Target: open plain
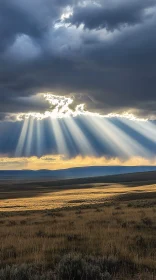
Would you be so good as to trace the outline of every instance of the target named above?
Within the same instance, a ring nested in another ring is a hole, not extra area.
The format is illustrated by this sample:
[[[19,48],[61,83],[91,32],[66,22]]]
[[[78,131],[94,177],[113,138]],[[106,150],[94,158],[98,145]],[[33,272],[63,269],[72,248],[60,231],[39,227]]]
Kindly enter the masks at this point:
[[[0,279],[4,280],[47,279],[107,279],[133,279],[148,280],[156,279],[156,172],[148,172],[146,173],[139,173],[93,178],[41,182],[37,181],[23,181],[9,182],[1,181],[0,186]]]

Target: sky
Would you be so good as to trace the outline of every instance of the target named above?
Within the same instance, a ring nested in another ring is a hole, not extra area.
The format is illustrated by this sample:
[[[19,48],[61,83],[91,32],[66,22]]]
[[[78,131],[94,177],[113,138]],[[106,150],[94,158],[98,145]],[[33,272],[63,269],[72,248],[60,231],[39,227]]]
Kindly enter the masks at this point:
[[[156,0],[150,0],[65,0],[0,0],[0,169],[56,169],[80,166],[103,165],[156,165],[156,38],[155,34],[156,26]]]

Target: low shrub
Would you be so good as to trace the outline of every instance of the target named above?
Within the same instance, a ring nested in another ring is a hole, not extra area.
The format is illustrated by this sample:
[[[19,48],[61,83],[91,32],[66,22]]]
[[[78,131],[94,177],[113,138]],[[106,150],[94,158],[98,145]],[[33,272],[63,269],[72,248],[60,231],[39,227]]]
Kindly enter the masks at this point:
[[[20,265],[16,265],[10,266],[9,265],[4,268],[3,267],[0,271],[0,279],[3,280],[54,280],[56,279],[54,273],[51,271],[40,273],[40,270],[30,265],[24,264]]]
[[[36,267],[32,265],[28,264],[16,265],[11,265],[13,266],[8,265],[4,268],[0,269],[0,279],[3,280],[111,280],[112,278],[110,274],[104,269],[96,259],[92,258],[82,258],[80,255],[70,254],[64,256],[56,267],[55,272],[51,270],[47,271],[42,271],[41,267]]]
[[[72,279],[77,280],[109,280],[111,279],[111,275],[106,271],[102,271],[102,270],[101,266],[97,263],[96,264],[96,260],[82,258],[82,256],[80,255],[70,254],[63,257],[60,262],[57,269],[57,280],[68,280]]]

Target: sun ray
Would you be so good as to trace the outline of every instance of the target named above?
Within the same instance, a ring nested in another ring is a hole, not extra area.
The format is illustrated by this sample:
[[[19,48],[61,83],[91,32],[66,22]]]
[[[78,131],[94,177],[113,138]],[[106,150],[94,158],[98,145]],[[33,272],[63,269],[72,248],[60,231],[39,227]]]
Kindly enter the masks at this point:
[[[40,120],[36,120],[36,135],[37,137],[36,142],[36,146],[37,156],[38,156],[40,157],[43,153],[43,143],[44,145],[43,141],[44,143],[43,138],[43,123],[42,119],[40,122]]]
[[[121,147],[125,154],[126,155],[130,157],[131,156],[136,156],[136,155],[148,157],[150,156],[150,151],[149,151],[140,143],[134,139],[133,138],[131,135],[129,135],[121,129],[114,124],[111,120],[109,120],[105,118],[106,119],[103,119],[104,126],[107,127],[107,128],[110,133],[112,139],[118,147]]]
[[[150,140],[154,143],[156,143],[156,126],[150,121],[144,122],[144,123],[136,121],[133,121],[133,122],[129,120],[122,119],[121,121],[130,127],[134,130],[142,135],[146,138]]]
[[[26,118],[23,123],[23,125],[20,135],[17,146],[15,152],[15,156],[17,157],[22,156],[24,148],[24,146],[26,139],[27,134],[30,120],[29,118]]]
[[[129,135],[121,129],[114,124],[113,123],[110,118],[103,118],[89,117],[91,118],[87,118],[87,122],[92,126],[92,130],[96,132],[99,139],[100,138],[103,143],[106,143],[117,155],[122,157],[123,156],[127,157],[139,155],[147,157],[148,156],[150,156],[150,151],[149,151],[140,143],[134,139]]]
[[[29,125],[27,133],[26,145],[25,150],[26,156],[30,156],[31,155],[32,147],[33,136],[34,126],[34,119],[35,118],[31,117],[29,123]]]
[[[65,138],[61,129],[60,124],[58,119],[55,119],[51,118],[51,128],[54,134],[55,141],[57,148],[56,146],[57,152],[57,153],[62,155],[69,156],[70,154],[70,152],[68,148],[66,143]]]
[[[120,146],[116,140],[116,138],[113,138],[111,132],[104,123],[103,123],[101,118],[95,117],[89,116],[91,117],[85,117],[84,120],[89,127],[90,129],[96,136],[99,140],[101,144],[104,148],[109,148],[115,155],[119,155],[123,156],[125,155],[123,150]]]
[[[85,135],[77,124],[74,118],[70,117],[66,119],[65,118],[65,122],[74,140],[74,141],[78,148],[80,153],[83,155],[97,155],[97,154],[95,150],[92,146],[91,144]]]

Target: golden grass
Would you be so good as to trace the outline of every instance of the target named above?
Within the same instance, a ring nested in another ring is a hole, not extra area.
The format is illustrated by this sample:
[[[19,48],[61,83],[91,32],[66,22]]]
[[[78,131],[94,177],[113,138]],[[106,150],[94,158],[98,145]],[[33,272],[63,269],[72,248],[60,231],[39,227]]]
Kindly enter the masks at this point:
[[[93,203],[99,204],[103,201],[114,199],[119,196],[138,194],[140,195],[144,193],[151,193],[156,192],[156,184],[151,185],[139,186],[133,186],[117,184],[103,184],[94,184],[89,186],[79,189],[67,189],[63,190],[63,189],[56,188],[52,191],[46,189],[48,188],[43,189],[41,193],[39,192],[36,196],[36,193],[34,197],[27,197],[27,191],[23,191],[23,198],[12,198],[13,194],[21,191],[22,187],[23,186],[19,186],[15,193],[9,192],[0,192],[2,198],[7,193],[8,199],[1,200],[0,205],[0,211],[15,211],[38,210],[53,209],[65,207],[69,207],[85,205]],[[33,196],[33,191],[31,195]]]
[[[72,252],[82,254],[82,256],[88,256],[112,258],[120,262],[119,267],[112,274],[113,279],[132,279],[132,273],[135,280],[155,279],[156,263],[156,202],[152,195],[156,193],[156,184],[142,186],[114,184],[101,184],[101,183],[79,189],[69,189],[55,190],[50,192],[44,191],[33,197],[24,197],[27,193],[23,193],[23,198],[12,198],[8,192],[8,198],[1,200],[0,209],[0,265],[29,263],[45,267],[49,266],[53,268],[64,255]],[[149,275],[146,278],[145,274]]]

